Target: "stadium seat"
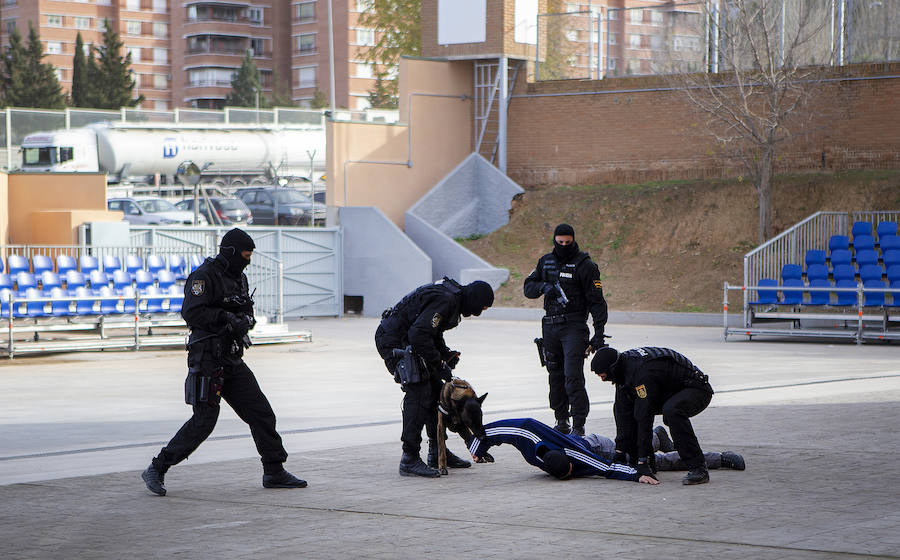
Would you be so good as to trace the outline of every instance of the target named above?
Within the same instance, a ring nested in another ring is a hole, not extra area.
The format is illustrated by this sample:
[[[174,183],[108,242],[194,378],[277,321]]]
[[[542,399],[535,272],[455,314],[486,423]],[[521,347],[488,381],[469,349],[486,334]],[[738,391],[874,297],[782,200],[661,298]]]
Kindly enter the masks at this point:
[[[897,222],[891,221],[885,221],[878,224],[876,231],[878,238],[880,244],[885,236],[891,235],[896,236],[898,232]]]
[[[62,299],[65,298],[69,298],[67,292],[60,287],[54,287],[47,296],[53,298],[59,298],[61,301],[52,301],[50,314],[53,316],[67,316],[72,315],[71,304],[72,303],[70,299]]]
[[[807,279],[810,281],[814,279],[828,279],[828,271],[827,267],[823,264],[812,264],[808,267],[807,274]]]
[[[900,280],[900,264],[896,264],[886,268],[886,272],[888,280],[892,283],[897,280]]]
[[[852,225],[851,229],[851,233],[855,241],[857,236],[862,235],[871,235],[873,227],[871,222],[863,221],[857,221]]]
[[[874,250],[874,238],[870,235],[861,235],[854,238],[853,246],[854,252],[858,254],[860,251],[869,250]]]
[[[109,274],[113,273],[115,270],[119,270],[122,268],[120,260],[118,256],[112,255],[104,255],[102,260],[103,266],[103,271]]]
[[[173,272],[169,270],[164,269],[159,271],[157,278],[157,282],[159,287],[164,291],[168,290],[170,286],[174,285],[176,280]]]
[[[47,315],[46,302],[38,301],[26,301],[26,315],[29,317],[42,317]],[[41,291],[33,287],[27,289],[24,294],[24,297],[28,300],[38,299],[43,297]]]
[[[861,267],[865,265],[876,264],[878,263],[878,256],[874,249],[868,249],[859,251],[856,256],[856,260],[859,267]]]
[[[137,255],[130,254],[125,257],[125,270],[134,281],[137,270],[143,270],[143,259]]]
[[[24,295],[28,289],[37,288],[37,283],[35,277],[29,272],[23,272],[18,273],[16,276],[16,288],[20,296]]]
[[[122,312],[126,314],[133,314],[136,309],[136,300],[135,302],[136,293],[134,287],[129,285],[121,289],[120,296],[121,294],[123,303]]]
[[[886,303],[887,306],[896,307],[900,307],[900,290],[896,290],[900,288],[900,278],[898,278],[890,281],[890,288],[893,290],[890,292],[891,298],[891,303]]]
[[[102,286],[99,290],[98,296],[100,297],[100,314],[104,315],[121,313],[118,307],[119,298],[118,297],[109,286]]]
[[[808,305],[827,305],[830,300],[830,292],[826,291],[809,291],[810,296]],[[810,288],[832,288],[831,284],[827,278],[817,278],[810,280],[809,285]]]
[[[800,305],[803,301],[803,290],[783,290],[782,305]],[[803,280],[799,278],[788,278],[783,281],[782,287],[788,287],[803,288],[804,286]]]
[[[71,295],[74,295],[75,291],[80,287],[86,287],[86,281],[83,273],[76,270],[68,270],[65,274],[66,288]]]
[[[773,304],[778,304],[777,288],[778,284],[776,280],[767,278],[763,278],[758,281],[757,285],[759,288],[757,291],[757,300],[748,303],[752,305]],[[771,289],[762,289],[764,288],[773,288]]]
[[[77,264],[75,260],[72,256],[64,254],[59,254],[56,259],[56,270],[58,274],[62,277],[66,275],[69,270],[77,270]]]
[[[152,274],[154,278],[157,278],[159,271],[166,269],[166,264],[163,258],[159,255],[149,255],[146,262],[147,266],[147,270]]]
[[[164,298],[153,296],[160,296],[165,294],[159,287],[150,285],[143,294],[148,298],[141,301],[143,311],[150,313],[159,313],[164,312],[163,305]]]
[[[850,251],[846,249],[839,249],[831,252],[830,260],[833,269],[840,265],[851,265],[852,259]]]
[[[7,289],[0,289],[0,317],[7,318],[9,315],[9,302],[11,290]]]
[[[204,260],[201,256],[197,255],[190,255],[190,271],[192,272],[198,268],[202,264]]]
[[[152,286],[154,283],[153,275],[149,271],[141,269],[136,271],[134,279],[136,286],[139,291],[143,291],[147,289],[147,287]]]
[[[0,273],[0,290],[13,290],[13,281],[9,274],[5,273]]]
[[[884,289],[886,286],[884,282],[879,278],[878,280],[869,280],[863,282],[864,290],[863,294],[864,298],[864,306],[869,307],[880,307],[884,305],[885,296],[885,292],[871,292],[865,291],[865,289],[874,288]]]
[[[126,271],[119,269],[114,270],[112,274],[113,286],[116,292],[119,293],[126,287],[130,287],[132,284],[132,280],[130,274]]]
[[[45,270],[41,275],[41,290],[48,296],[49,292],[55,288],[61,288],[62,284],[58,274],[54,272]]]
[[[789,279],[802,279],[802,270],[800,265],[789,263],[784,265],[783,266],[781,272],[781,278],[783,282]]]
[[[828,249],[830,253],[836,250],[849,250],[849,240],[848,236],[840,235],[834,235],[829,238]]]
[[[169,311],[175,313],[179,313],[182,308],[184,296],[183,288],[177,285],[171,285],[168,291],[171,296],[170,300]]]
[[[30,269],[28,259],[21,255],[16,255],[14,254],[7,257],[7,265],[8,274],[14,276],[21,272],[29,272]]]
[[[53,271],[53,262],[51,258],[42,254],[36,254],[32,256],[32,269],[33,273],[36,277],[42,275],[43,272],[48,271]]]
[[[99,266],[97,258],[91,255],[85,255],[80,256],[79,263],[79,268],[82,273],[88,276],[95,270],[99,270]]]
[[[837,301],[831,305],[840,306],[855,306],[857,303],[857,292],[841,291],[836,293]],[[835,288],[857,288],[857,284],[855,280],[849,279],[841,279],[835,281]]]
[[[866,264],[861,266],[859,272],[860,280],[864,282],[871,280],[881,280],[883,272],[883,270],[878,264]]]
[[[883,258],[885,268],[889,268],[893,266],[900,265],[900,249],[892,249],[884,253]]]
[[[816,264],[825,265],[826,263],[826,252],[822,250],[811,249],[806,252],[805,262],[807,269],[812,265]]]
[[[109,277],[105,272],[95,269],[90,272],[89,280],[90,282],[90,287],[94,294],[99,294],[101,289],[104,287],[109,287]]]
[[[169,255],[167,260],[168,270],[174,274],[176,281],[186,279],[186,274],[185,269],[187,263],[182,255]]]
[[[839,264],[834,268],[833,275],[835,282],[839,280],[854,280],[856,275],[855,270],[853,266],[849,264]]]
[[[893,250],[900,250],[900,236],[894,235],[886,235],[882,238],[880,238],[879,246],[883,255],[886,251]]]
[[[94,315],[95,313],[94,307],[96,300],[75,300],[75,315]],[[91,298],[93,295],[90,289],[84,286],[80,286],[75,289],[73,295],[77,298]]]

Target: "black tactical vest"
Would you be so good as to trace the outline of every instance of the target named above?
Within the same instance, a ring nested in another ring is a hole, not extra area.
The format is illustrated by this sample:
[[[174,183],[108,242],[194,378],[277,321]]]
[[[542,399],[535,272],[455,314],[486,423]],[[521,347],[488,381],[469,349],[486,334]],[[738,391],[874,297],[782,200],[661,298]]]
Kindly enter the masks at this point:
[[[544,305],[547,315],[556,315],[574,313],[587,313],[587,301],[577,277],[577,269],[588,257],[588,253],[580,252],[569,261],[561,264],[553,253],[549,253],[543,260],[542,281],[552,284],[558,283],[569,301],[566,305],[559,304],[557,297],[544,297]]]
[[[687,358],[681,354],[669,348],[653,347],[642,347],[622,352],[623,356],[640,359],[642,367],[646,362],[654,360],[664,360],[670,367],[668,368],[669,374],[682,381],[687,386],[691,386],[712,389],[708,382],[708,377]]]

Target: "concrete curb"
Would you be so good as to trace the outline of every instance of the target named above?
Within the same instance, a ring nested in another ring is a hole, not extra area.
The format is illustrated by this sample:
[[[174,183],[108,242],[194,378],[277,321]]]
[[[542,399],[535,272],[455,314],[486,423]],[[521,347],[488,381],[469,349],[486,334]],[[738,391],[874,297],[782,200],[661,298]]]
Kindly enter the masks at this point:
[[[609,311],[609,324],[632,324],[674,326],[711,327],[724,327],[722,314],[714,313],[646,312]],[[483,318],[498,320],[525,321],[539,321],[544,314],[543,308],[492,307],[482,314]],[[738,314],[728,314],[729,326],[736,327],[742,325],[742,316]]]

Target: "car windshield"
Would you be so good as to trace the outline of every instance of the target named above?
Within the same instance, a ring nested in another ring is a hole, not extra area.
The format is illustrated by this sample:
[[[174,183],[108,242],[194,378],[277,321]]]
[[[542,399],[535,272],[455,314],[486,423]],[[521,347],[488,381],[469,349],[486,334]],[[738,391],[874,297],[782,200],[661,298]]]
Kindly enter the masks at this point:
[[[34,165],[52,165],[56,150],[56,147],[41,147],[39,148],[24,148],[23,166]]]
[[[171,202],[161,199],[150,199],[146,200],[142,200],[136,201],[142,210],[148,213],[157,213],[177,211],[178,210]]]
[[[222,211],[229,210],[244,210],[245,206],[241,200],[234,198],[222,198],[217,200],[216,204]]]
[[[310,203],[310,199],[306,196],[294,190],[279,190],[277,193],[277,200],[279,204],[295,204]]]

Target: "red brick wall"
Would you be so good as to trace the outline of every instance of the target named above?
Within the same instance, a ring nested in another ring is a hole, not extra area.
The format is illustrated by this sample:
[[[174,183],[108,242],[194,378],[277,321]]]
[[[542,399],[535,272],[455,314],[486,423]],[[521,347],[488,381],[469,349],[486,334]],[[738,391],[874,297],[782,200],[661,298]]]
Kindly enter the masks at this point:
[[[663,79],[650,77],[518,84],[509,108],[507,174],[523,186],[549,183],[582,184],[734,176],[744,174],[739,162],[727,157],[703,131],[705,119],[694,111],[682,92],[672,91]],[[807,134],[781,149],[778,164],[778,172],[867,168],[900,168],[900,64],[855,65],[841,69],[839,76],[846,79],[824,84],[819,107],[812,110],[817,117],[803,127]]]

